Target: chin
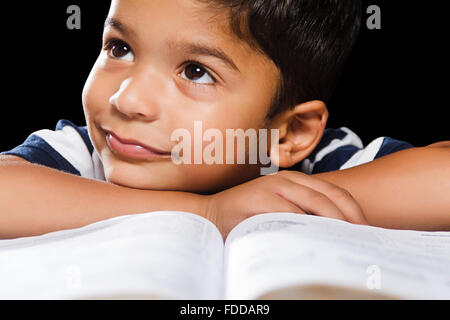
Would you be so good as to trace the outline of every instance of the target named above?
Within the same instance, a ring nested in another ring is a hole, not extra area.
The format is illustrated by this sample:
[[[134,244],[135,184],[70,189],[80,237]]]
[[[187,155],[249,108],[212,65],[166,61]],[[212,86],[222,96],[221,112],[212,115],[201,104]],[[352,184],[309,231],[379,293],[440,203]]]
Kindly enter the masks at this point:
[[[167,187],[163,183],[163,181],[158,181],[157,177],[153,176],[151,177],[147,177],[144,175],[135,172],[131,172],[122,170],[110,170],[109,172],[105,172],[105,177],[108,182],[117,185],[125,187],[137,189],[152,190],[163,190]]]
[[[105,177],[106,181],[113,184],[136,189],[153,190],[165,190],[174,186],[168,185],[176,181],[168,169],[167,164],[161,163],[148,164],[147,166],[133,164],[121,161],[114,158],[106,158],[103,162]]]
[[[105,164],[105,177],[108,182],[125,187],[144,190],[173,191],[188,192],[207,195],[219,192],[249,180],[252,176],[247,175],[253,171],[249,168],[239,167],[240,171],[233,168],[235,170],[218,170],[221,169],[213,166],[202,167],[196,166],[169,166],[165,163],[156,163],[148,165],[147,167],[137,166],[119,162]]]
[[[106,180],[110,183],[124,187],[143,190],[168,191],[188,192],[207,195],[220,191],[222,188],[216,186],[212,186],[210,181],[197,179],[187,179],[190,181],[181,181],[173,177],[153,175],[151,177],[140,175],[134,176],[130,174],[118,173],[113,172],[106,176]]]

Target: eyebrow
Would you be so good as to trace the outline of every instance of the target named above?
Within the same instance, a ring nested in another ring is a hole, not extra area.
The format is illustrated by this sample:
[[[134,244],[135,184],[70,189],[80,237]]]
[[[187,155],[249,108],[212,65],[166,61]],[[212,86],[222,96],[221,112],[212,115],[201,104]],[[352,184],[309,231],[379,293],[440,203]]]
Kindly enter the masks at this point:
[[[126,36],[135,36],[135,32],[128,27],[119,20],[115,18],[111,17],[109,17],[105,20],[104,27],[104,28],[111,27],[115,29],[121,33]]]
[[[188,53],[194,55],[207,56],[211,56],[217,58],[221,60],[230,67],[234,70],[240,72],[233,60],[220,48],[213,47],[203,43],[183,42],[169,42],[167,46],[172,49],[177,49]],[[112,17],[105,19],[104,28],[111,27],[115,29],[121,33],[126,36],[135,36],[135,32],[124,24],[119,20]]]
[[[185,42],[169,42],[168,45],[169,48],[176,49],[186,52],[192,55],[211,56],[217,58],[221,60],[230,67],[236,71],[240,72],[236,65],[233,61],[222,49],[214,47],[208,45],[203,43]]]

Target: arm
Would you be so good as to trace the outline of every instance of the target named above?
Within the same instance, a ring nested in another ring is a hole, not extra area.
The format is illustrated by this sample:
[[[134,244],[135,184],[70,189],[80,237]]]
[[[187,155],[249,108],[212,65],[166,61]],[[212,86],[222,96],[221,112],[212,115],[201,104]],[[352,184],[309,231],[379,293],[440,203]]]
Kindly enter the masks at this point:
[[[95,222],[120,215],[161,210],[174,210],[187,211],[203,215],[203,196],[179,192],[140,190],[123,187],[104,182],[91,180],[38,165],[32,164],[22,158],[11,156],[2,156],[0,160],[0,238],[11,238],[38,235],[53,231],[80,227]]]
[[[370,225],[398,229],[439,230],[450,230],[450,142],[446,141],[431,145],[427,147],[404,150],[378,159],[369,163],[349,169],[314,175],[320,179],[333,183],[349,191],[361,207]]]
[[[206,196],[181,192],[142,190],[128,188],[104,182],[91,180],[27,162],[20,158],[12,156],[0,157],[0,238],[11,238],[38,235],[58,230],[75,228],[120,215],[163,210],[171,210],[186,211],[200,215],[214,223],[220,230],[224,238],[235,225],[252,215],[268,212],[290,212],[303,214],[308,213],[346,220],[356,223],[367,224],[357,203],[342,189],[329,183],[301,173],[284,171],[272,176],[264,176],[214,195]]]

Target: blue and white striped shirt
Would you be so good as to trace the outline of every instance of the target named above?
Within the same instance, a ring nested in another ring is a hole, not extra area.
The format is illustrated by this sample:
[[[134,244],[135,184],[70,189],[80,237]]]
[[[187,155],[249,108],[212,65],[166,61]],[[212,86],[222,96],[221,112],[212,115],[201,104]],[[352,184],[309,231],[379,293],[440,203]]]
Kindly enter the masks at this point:
[[[31,162],[49,167],[69,173],[92,179],[105,180],[102,164],[90,140],[86,126],[78,126],[67,120],[59,120],[55,130],[44,129],[34,132],[20,145],[9,151],[0,153],[4,155],[15,155],[23,158]],[[290,170],[298,170],[304,173],[311,174],[345,169],[366,163],[386,155],[405,149],[412,148],[412,144],[386,137],[379,137],[364,147],[360,138],[348,128],[343,127],[338,129],[326,129],[320,142],[313,152],[305,159]]]

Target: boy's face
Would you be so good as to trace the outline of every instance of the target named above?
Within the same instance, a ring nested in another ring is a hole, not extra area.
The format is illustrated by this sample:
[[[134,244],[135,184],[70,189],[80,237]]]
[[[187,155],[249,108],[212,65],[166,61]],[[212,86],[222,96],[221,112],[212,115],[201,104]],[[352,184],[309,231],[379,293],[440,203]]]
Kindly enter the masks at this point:
[[[104,166],[106,178],[113,183],[136,188],[206,192],[220,190],[247,180],[259,174],[259,165],[195,164],[175,164],[170,157],[171,150],[179,142],[170,140],[175,129],[187,129],[194,138],[194,121],[202,121],[203,132],[211,128],[218,129],[226,137],[225,129],[258,129],[264,126],[266,114],[277,88],[279,73],[273,62],[233,35],[229,27],[228,11],[211,8],[199,0],[113,0],[104,30],[103,47],[83,90],[83,105],[90,136]],[[138,146],[144,145],[162,152],[156,153]],[[190,154],[194,157],[194,139]],[[203,142],[203,148],[212,142]]]

